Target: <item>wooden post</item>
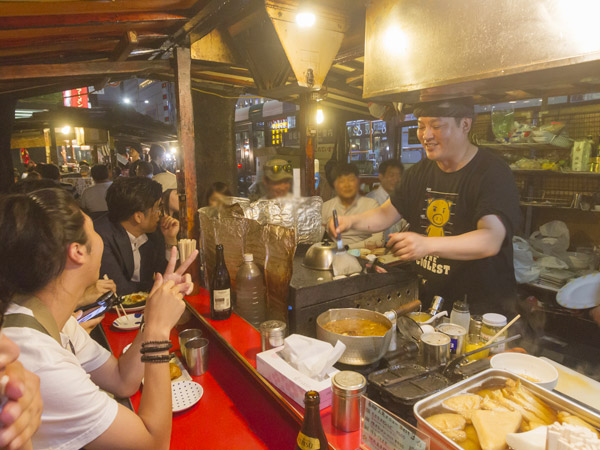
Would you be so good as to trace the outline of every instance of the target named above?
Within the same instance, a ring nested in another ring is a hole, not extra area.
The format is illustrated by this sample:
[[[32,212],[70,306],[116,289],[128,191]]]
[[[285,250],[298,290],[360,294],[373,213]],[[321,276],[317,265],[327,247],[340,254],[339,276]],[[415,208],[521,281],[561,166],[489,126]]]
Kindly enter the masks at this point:
[[[10,187],[14,184],[14,170],[11,152],[11,138],[15,112],[16,103],[16,99],[10,98],[3,98],[0,102],[0,122],[3,126],[0,126],[0,192],[7,192]]]
[[[177,47],[175,51],[176,71],[175,81],[176,87],[178,122],[178,134],[179,148],[177,159],[177,171],[178,191],[180,202],[180,214],[182,235],[199,241],[199,234],[197,214],[198,207],[196,165],[195,158],[194,122],[191,85],[191,56],[189,48]]]
[[[315,102],[310,100],[310,94],[305,94],[301,96],[299,116],[300,147],[305,150],[305,170],[302,179],[302,191],[305,196],[315,196],[315,187],[314,158],[316,142],[316,113]]]

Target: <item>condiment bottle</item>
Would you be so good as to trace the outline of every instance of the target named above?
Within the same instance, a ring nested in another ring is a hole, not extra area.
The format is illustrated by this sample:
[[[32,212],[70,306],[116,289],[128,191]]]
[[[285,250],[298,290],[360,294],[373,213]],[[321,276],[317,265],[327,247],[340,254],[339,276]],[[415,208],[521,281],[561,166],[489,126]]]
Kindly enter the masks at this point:
[[[223,245],[219,244],[216,247],[216,263],[210,293],[210,307],[211,319],[216,320],[224,320],[229,318],[232,312],[231,297],[231,286],[230,277],[225,262]]]
[[[491,313],[483,314],[483,322],[481,330],[481,337],[486,343],[502,329],[507,323],[507,318],[501,314]],[[505,343],[489,349],[491,353],[499,353],[505,351]],[[506,329],[496,340],[502,340],[506,338],[508,333]]]
[[[470,322],[470,316],[469,307],[465,297],[465,301],[455,301],[450,316],[450,322],[463,327],[467,331],[469,330]]]
[[[483,322],[483,319],[481,315],[471,315],[470,320],[469,330],[469,334],[480,336]]]
[[[357,431],[360,427],[361,419],[361,397],[366,390],[366,380],[364,376],[357,372],[351,371],[341,371],[332,376],[332,425],[337,428],[347,432]]]
[[[328,442],[322,426],[319,407],[320,401],[319,393],[313,390],[306,392],[304,401],[305,405],[305,411],[304,420],[297,438],[295,450],[311,450],[328,449]]]

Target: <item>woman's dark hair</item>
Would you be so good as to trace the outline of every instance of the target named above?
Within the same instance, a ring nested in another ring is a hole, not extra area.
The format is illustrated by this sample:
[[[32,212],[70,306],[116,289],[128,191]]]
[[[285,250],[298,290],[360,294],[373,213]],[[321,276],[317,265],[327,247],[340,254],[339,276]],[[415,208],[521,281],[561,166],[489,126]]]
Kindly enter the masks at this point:
[[[38,164],[36,170],[43,177],[41,178],[55,180],[57,181],[60,180],[60,171],[57,165],[51,164]]]
[[[153,171],[154,171],[152,164],[149,162],[140,160],[136,161],[137,164],[135,170],[135,174],[133,175],[140,177],[147,177],[153,175]],[[130,176],[134,176],[131,174],[130,172]]]
[[[176,191],[176,189],[167,189],[162,195],[162,199],[163,211],[165,215],[171,215],[170,208],[170,196],[173,191]],[[176,219],[179,219],[179,211],[175,211],[172,216]]]
[[[162,187],[159,183],[148,178],[138,177],[120,177],[114,181],[108,189],[106,195],[106,200],[108,208],[108,217],[111,222],[116,223],[126,220],[138,211],[144,212],[153,207],[156,202],[162,197]]]
[[[45,287],[49,282],[60,275],[65,268],[69,244],[76,242],[85,245],[89,240],[84,228],[85,218],[77,203],[70,194],[61,189],[43,189],[27,194],[13,194],[0,198],[0,260],[4,261],[0,266],[0,299],[3,309],[15,294],[23,294],[30,295]]]
[[[206,203],[208,206],[210,198],[214,193],[218,193],[222,194],[226,196],[230,196],[232,195],[227,185],[228,184],[226,184],[222,182],[219,181],[215,182],[208,188],[206,196]]]
[[[47,179],[33,179],[30,174],[26,179],[21,180],[15,184],[10,188],[10,193],[17,194],[25,194],[43,189],[61,188],[56,181]]]

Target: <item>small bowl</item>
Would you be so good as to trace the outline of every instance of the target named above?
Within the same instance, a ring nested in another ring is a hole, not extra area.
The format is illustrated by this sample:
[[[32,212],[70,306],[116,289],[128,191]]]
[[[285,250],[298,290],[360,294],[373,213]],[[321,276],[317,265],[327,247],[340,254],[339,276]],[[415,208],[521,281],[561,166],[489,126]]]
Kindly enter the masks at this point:
[[[537,384],[539,386],[551,390],[555,388],[558,382],[558,372],[554,366],[547,362],[534,356],[526,354],[506,352],[495,355],[491,358],[490,363],[492,368],[506,370]]]

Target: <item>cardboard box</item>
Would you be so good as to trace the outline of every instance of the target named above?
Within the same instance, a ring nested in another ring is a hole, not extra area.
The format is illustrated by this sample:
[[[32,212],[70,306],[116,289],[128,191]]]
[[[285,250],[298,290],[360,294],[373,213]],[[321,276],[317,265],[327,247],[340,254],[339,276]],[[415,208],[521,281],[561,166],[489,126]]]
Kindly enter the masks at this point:
[[[301,373],[290,365],[282,358],[277,353],[283,349],[283,346],[257,354],[256,359],[258,372],[268,380],[272,384],[281,390],[295,401],[300,406],[304,409],[304,396],[307,391],[312,390],[319,392],[320,398],[320,409],[330,406],[332,401],[331,382],[331,377],[340,370],[332,368],[323,381],[316,381]]]

